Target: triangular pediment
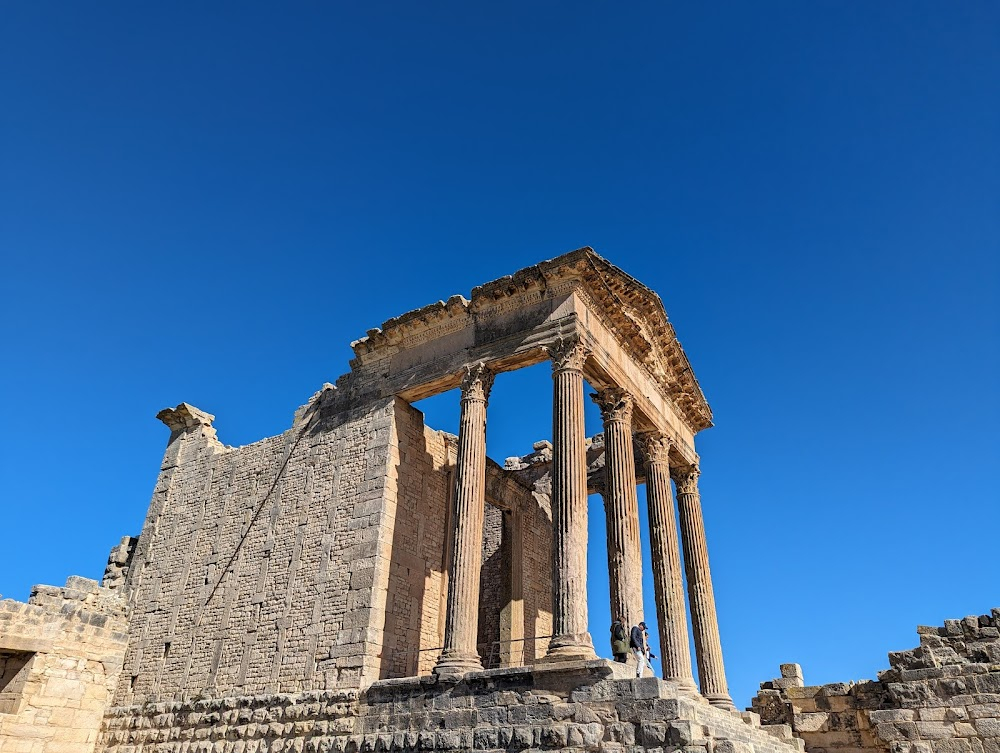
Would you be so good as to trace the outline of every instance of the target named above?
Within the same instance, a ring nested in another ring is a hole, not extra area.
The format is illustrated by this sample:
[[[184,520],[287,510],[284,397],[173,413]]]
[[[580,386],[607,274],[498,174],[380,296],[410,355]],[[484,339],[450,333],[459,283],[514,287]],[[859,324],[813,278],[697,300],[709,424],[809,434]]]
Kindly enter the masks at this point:
[[[588,307],[614,335],[622,349],[647,370],[695,433],[712,425],[712,413],[659,296],[646,286],[599,255],[591,247],[584,247],[475,288],[472,293],[471,309],[495,305],[501,298],[521,296],[528,289],[550,290],[560,287],[575,289],[586,301]]]

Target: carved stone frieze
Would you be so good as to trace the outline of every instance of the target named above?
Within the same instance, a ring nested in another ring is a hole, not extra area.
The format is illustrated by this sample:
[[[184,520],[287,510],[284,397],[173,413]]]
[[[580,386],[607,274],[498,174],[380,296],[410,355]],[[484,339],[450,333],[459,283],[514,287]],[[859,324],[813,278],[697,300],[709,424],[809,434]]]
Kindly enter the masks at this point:
[[[369,329],[364,337],[351,343],[356,356],[364,361],[364,357],[384,348],[405,342],[408,348],[444,335],[461,330],[468,326],[468,313],[470,302],[461,295],[453,295],[446,302],[439,301],[385,321],[380,328]]]

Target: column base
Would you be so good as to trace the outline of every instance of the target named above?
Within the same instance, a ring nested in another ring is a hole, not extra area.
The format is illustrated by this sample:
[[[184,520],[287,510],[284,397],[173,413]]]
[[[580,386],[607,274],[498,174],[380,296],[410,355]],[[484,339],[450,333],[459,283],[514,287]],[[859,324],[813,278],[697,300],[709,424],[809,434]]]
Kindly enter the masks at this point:
[[[433,670],[434,674],[440,677],[455,677],[463,675],[469,672],[478,672],[484,670],[480,657],[475,653],[468,653],[455,650],[446,650],[441,655]]]
[[[728,694],[707,694],[703,697],[713,706],[729,711],[736,711],[736,708],[731,698]]]
[[[663,677],[665,681],[671,682],[676,684],[679,691],[691,694],[698,694],[699,691],[692,678],[688,677]]]
[[[566,634],[553,637],[550,641],[546,655],[540,659],[538,663],[550,663],[568,661],[593,660],[597,658],[589,631],[578,634]]]

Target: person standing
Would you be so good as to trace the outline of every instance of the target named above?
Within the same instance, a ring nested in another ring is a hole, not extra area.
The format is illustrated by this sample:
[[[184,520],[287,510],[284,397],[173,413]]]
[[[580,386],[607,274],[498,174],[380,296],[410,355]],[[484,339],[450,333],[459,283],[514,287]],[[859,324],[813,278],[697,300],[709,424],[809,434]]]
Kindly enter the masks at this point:
[[[625,663],[627,654],[629,650],[629,640],[624,626],[620,618],[616,617],[611,626],[611,646],[615,662]]]
[[[636,677],[642,677],[647,665],[647,650],[645,637],[646,625],[643,621],[637,625],[632,627],[630,633],[630,647],[632,652],[636,659]]]
[[[657,658],[657,655],[652,652],[650,647],[648,629],[643,629],[643,635],[645,647],[646,662],[652,671],[652,665],[651,660]]]

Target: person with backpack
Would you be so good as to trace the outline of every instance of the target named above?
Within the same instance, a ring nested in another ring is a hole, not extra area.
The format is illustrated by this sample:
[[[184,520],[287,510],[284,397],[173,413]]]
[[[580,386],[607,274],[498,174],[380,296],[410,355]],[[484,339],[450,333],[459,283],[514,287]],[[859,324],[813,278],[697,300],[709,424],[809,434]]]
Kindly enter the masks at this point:
[[[629,643],[625,628],[620,618],[616,617],[611,626],[611,646],[615,662],[625,663],[627,654],[629,650]]]
[[[642,622],[631,628],[629,645],[637,663],[636,668],[636,677],[642,677],[648,662],[647,656],[646,633],[646,624]]]

